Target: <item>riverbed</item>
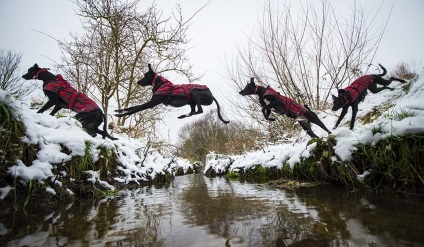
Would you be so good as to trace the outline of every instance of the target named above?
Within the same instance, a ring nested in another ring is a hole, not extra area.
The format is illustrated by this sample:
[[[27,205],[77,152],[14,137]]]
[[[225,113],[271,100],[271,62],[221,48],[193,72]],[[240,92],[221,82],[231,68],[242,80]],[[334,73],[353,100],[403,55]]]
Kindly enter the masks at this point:
[[[290,190],[275,188],[267,184],[262,184],[233,181],[223,178],[208,178],[201,175],[187,175],[175,178],[169,185],[141,187],[137,189],[123,191],[117,196],[95,201],[79,201],[66,205],[54,212],[47,212],[30,210],[9,215],[0,220],[0,246],[241,246],[424,246],[424,201],[421,197],[366,194],[328,185]]]

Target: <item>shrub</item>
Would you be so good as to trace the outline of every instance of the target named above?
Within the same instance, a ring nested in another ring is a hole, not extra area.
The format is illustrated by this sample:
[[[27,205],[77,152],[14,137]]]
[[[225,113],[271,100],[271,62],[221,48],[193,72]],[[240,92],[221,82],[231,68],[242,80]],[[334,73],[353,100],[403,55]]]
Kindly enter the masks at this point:
[[[216,112],[211,111],[202,118],[201,119],[186,125],[182,127],[179,133],[179,138],[178,142],[180,145],[178,148],[178,155],[184,158],[194,161],[200,161],[205,162],[206,156],[210,151],[222,154],[240,154],[247,150],[251,150],[255,146],[255,141],[259,135],[259,131],[251,129],[248,129],[241,124],[233,121],[227,125],[216,119]]]
[[[402,61],[396,65],[394,69],[391,70],[390,76],[391,76],[404,79],[407,80],[411,80],[417,77],[418,75],[417,69],[419,66],[417,62],[413,61],[409,63],[404,62]]]

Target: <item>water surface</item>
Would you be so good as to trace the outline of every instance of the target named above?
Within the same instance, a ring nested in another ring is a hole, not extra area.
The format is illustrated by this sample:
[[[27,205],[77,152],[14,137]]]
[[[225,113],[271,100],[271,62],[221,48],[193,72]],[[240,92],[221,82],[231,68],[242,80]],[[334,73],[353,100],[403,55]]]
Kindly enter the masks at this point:
[[[111,198],[95,201],[76,202],[55,212],[22,213],[12,214],[0,221],[0,246],[239,246],[424,246],[424,201],[420,198],[400,198],[352,193],[342,189],[329,186],[308,188],[293,191],[273,188],[265,184],[244,183],[223,178],[208,178],[201,175],[178,176],[169,186],[155,186],[123,191],[121,195]]]

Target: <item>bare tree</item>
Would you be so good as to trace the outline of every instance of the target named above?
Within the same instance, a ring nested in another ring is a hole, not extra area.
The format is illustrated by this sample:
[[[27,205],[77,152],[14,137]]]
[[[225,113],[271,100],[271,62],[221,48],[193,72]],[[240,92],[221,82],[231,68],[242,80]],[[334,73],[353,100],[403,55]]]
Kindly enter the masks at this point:
[[[32,84],[24,83],[21,77],[21,73],[19,73],[19,66],[21,62],[22,56],[22,52],[17,52],[13,50],[7,50],[0,48],[0,88],[8,92],[16,98],[20,98],[21,99],[27,96],[32,92],[36,85]]]
[[[162,11],[157,10],[154,4],[146,8],[143,12],[139,12],[140,0],[129,1],[109,0],[92,1],[77,0],[78,15],[82,17],[84,31],[83,35],[72,35],[73,42],[61,43],[64,56],[66,75],[77,83],[78,88],[82,91],[91,95],[102,105],[104,111],[107,115],[110,102],[115,102],[120,109],[147,101],[150,96],[150,88],[139,87],[136,83],[141,78],[148,63],[156,64],[156,70],[160,72],[169,71],[175,71],[187,77],[189,81],[197,79],[191,72],[192,68],[186,56],[186,46],[189,41],[186,35],[191,19],[184,20],[182,16],[182,10],[177,6],[176,10],[171,17],[163,17]],[[164,108],[160,107],[137,114],[120,118],[117,121],[120,126],[127,125],[131,131],[131,136],[139,136],[149,132],[153,134],[156,130],[157,122],[161,120],[164,113]]]
[[[237,44],[237,55],[235,61],[227,62],[227,70],[235,88],[239,90],[244,87],[249,78],[254,76],[261,85],[269,85],[284,95],[293,99],[298,103],[305,104],[316,110],[326,109],[333,89],[338,88],[369,69],[384,32],[387,21],[378,27],[376,23],[379,10],[374,13],[368,14],[362,9],[355,5],[349,19],[345,16],[339,16],[329,2],[325,0],[319,2],[301,1],[302,5],[299,10],[295,11],[290,6],[278,1],[274,4],[269,0],[264,7],[263,18],[252,36],[246,36],[247,43],[243,45]],[[265,123],[258,106],[258,102],[256,98],[251,103],[231,101],[237,109],[242,109],[245,114],[255,122],[263,126],[272,125],[272,129],[278,128],[280,132],[282,126],[285,130],[293,124],[292,120],[285,118],[281,118],[275,123]]]

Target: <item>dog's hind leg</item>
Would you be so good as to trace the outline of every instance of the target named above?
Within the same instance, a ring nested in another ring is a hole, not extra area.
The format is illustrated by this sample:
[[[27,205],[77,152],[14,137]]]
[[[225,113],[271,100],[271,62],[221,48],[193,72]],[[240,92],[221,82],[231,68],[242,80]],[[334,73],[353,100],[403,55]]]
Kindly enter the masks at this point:
[[[398,78],[392,77],[391,78],[387,80],[381,77],[377,76],[376,75],[374,82],[368,89],[374,94],[386,89],[394,90],[394,88],[388,87],[393,81],[398,81],[402,83],[406,83],[406,81]],[[380,85],[384,86],[378,89],[377,84]]]
[[[309,121],[317,125],[323,129],[328,133],[331,134],[331,131],[327,129],[327,128],[318,117],[315,113],[311,111],[307,111],[305,114],[305,116],[308,120]]]
[[[107,137],[112,140],[118,140],[118,138],[112,137],[107,131],[107,119],[106,115],[102,112],[100,113],[99,111],[99,115],[101,115],[103,120],[103,130],[100,130],[97,128],[96,127],[97,133],[101,134],[103,139],[105,139],[105,137]],[[101,132],[98,132],[99,131]]]
[[[196,114],[195,112],[195,108],[196,104],[193,102],[190,103],[191,111],[190,113],[179,116],[178,115],[178,119],[182,119],[188,117],[189,117]]]
[[[203,113],[201,98],[199,94],[194,91],[191,94],[192,97],[195,105],[197,106],[197,110],[196,112],[194,107],[192,107],[191,112],[190,114],[192,115],[199,114]]]
[[[301,126],[306,132],[308,135],[314,138],[318,138],[318,136],[312,131],[310,122],[308,120],[304,119],[305,120],[298,120],[298,121]]]
[[[191,112],[185,115],[182,115],[177,118],[181,118],[190,117],[190,116],[199,114],[203,113],[203,111],[201,103],[201,99],[199,95],[193,91],[191,95],[193,101],[190,102]],[[196,105],[197,107],[197,112],[196,109]]]
[[[118,138],[112,137],[107,131],[98,129],[94,129],[94,132],[101,135],[104,140],[106,136],[107,137],[112,140],[118,140]]]
[[[388,84],[387,85],[383,85],[383,87],[377,87],[377,83],[373,83],[372,85],[368,87],[368,90],[374,94],[381,92],[383,90],[388,89],[392,91],[395,89],[387,86]],[[380,85],[382,85],[381,83]]]
[[[406,81],[405,80],[394,77],[390,77],[389,81],[390,80],[393,81],[397,81],[402,83],[406,83]]]

